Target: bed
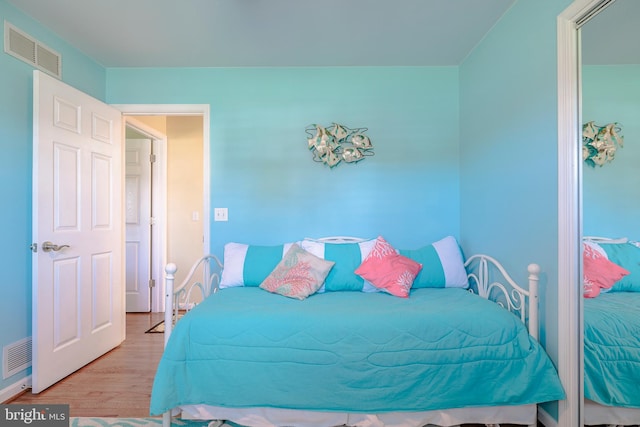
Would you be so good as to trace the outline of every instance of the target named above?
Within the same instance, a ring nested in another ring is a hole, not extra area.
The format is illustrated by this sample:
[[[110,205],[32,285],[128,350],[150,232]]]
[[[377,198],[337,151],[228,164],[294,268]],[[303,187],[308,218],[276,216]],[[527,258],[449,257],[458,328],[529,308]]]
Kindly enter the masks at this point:
[[[536,425],[537,404],[565,398],[555,368],[537,340],[538,323],[537,294],[539,266],[530,264],[528,289],[519,286],[496,260],[486,255],[471,256],[464,262],[456,240],[451,236],[417,250],[396,250],[380,237],[376,239],[335,238],[308,239],[278,248],[236,244],[225,245],[224,266],[212,255],[204,256],[191,270],[189,276],[201,269],[204,277],[193,288],[190,276],[174,290],[175,265],[167,265],[166,347],[156,373],[151,398],[151,415],[164,414],[164,423],[168,426],[172,415],[207,420],[225,420],[251,427],[295,426],[310,427],[345,425],[367,427],[511,423]],[[288,275],[297,265],[291,263],[290,252],[296,252],[299,258],[313,256],[333,264],[319,286],[300,299],[265,287],[284,264]],[[421,266],[401,288],[380,285],[381,259],[386,267],[402,265],[403,275],[417,264]],[[194,288],[205,297],[172,326],[179,309],[188,305]],[[364,267],[373,266],[374,276]]]
[[[616,239],[588,237],[585,240],[583,264],[586,286],[599,286],[600,292],[585,288],[584,311],[584,384],[585,406],[584,420],[586,425],[640,425],[640,248],[636,242],[630,242],[626,239]],[[598,269],[592,266],[598,262],[601,266],[601,275],[594,279],[591,275],[595,275]]]

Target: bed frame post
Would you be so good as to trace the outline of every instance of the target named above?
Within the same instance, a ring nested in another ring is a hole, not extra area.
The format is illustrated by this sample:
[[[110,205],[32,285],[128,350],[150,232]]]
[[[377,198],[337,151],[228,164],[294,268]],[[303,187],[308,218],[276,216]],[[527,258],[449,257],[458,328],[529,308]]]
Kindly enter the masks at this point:
[[[174,288],[175,274],[177,270],[176,264],[170,263],[165,266],[165,300],[164,323],[165,330],[164,333],[164,347],[166,348],[167,343],[172,330],[173,324],[174,302]],[[162,422],[162,427],[171,427],[171,411],[167,411],[163,413]]]
[[[174,305],[174,288],[175,274],[177,270],[176,264],[170,263],[165,268],[166,275],[165,282],[165,301],[164,324],[165,329],[164,334],[164,342],[165,348],[173,327]]]
[[[171,427],[171,411],[168,411],[163,413],[162,422],[162,426],[165,427]]]
[[[529,294],[529,334],[538,341],[539,339],[539,276],[541,269],[539,265],[535,264],[530,264],[528,267],[529,276],[528,277],[529,284],[528,288]]]

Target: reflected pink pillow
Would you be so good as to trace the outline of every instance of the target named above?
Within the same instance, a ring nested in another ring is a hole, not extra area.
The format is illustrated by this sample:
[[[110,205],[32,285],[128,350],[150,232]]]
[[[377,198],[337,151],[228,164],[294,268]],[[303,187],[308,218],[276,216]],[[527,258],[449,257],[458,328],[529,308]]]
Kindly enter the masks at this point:
[[[630,274],[630,272],[622,267],[610,261],[601,253],[588,244],[584,244],[583,247],[584,293],[584,297],[591,298],[597,297],[600,293],[601,289],[610,289],[617,281]]]
[[[402,255],[399,255],[395,249],[379,235],[373,248],[369,254],[359,267],[355,271],[355,273],[371,283],[373,286],[391,294],[400,297],[407,298],[415,278],[422,268],[422,264]]]

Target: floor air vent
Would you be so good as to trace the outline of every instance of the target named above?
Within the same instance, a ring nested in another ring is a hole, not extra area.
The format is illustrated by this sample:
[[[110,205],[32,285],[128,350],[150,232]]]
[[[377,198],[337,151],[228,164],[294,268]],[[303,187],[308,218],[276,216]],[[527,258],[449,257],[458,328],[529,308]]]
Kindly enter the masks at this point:
[[[5,52],[41,70],[46,72],[54,77],[61,78],[61,55],[46,46],[31,36],[25,33],[6,21],[4,23],[4,48]]]
[[[3,380],[31,366],[32,358],[32,338],[29,337],[3,347]]]

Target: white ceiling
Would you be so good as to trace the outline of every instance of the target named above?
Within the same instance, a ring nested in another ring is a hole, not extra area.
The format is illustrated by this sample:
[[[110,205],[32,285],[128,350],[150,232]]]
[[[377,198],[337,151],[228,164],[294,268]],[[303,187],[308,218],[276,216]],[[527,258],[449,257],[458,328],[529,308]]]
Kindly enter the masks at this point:
[[[7,0],[105,67],[208,67],[279,66],[441,66],[461,64],[472,49],[511,6],[514,0]],[[584,64],[640,64],[640,0],[618,0],[582,28]]]
[[[617,0],[601,12],[581,28],[581,34],[583,63],[591,65],[624,64],[640,64],[640,0]]]
[[[6,0],[106,67],[226,67],[249,66],[403,66],[458,65],[516,0]]]

